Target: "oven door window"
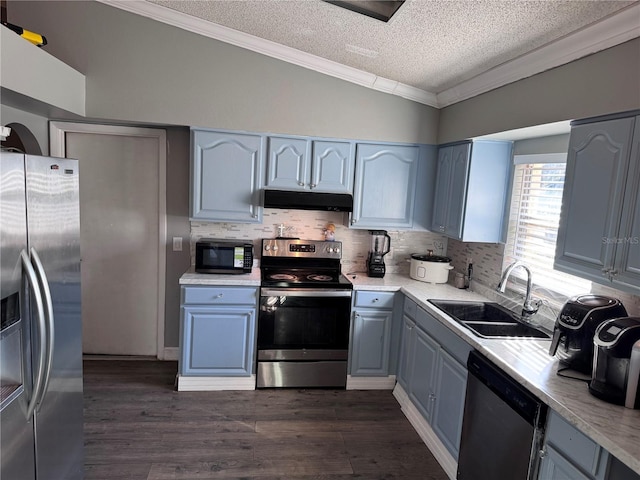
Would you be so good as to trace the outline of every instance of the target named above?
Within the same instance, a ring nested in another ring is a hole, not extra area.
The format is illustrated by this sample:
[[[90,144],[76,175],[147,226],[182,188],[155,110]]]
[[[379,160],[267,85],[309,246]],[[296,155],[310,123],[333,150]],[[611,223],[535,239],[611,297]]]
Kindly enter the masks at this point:
[[[330,298],[324,297],[295,297],[283,295],[261,297],[258,327],[258,349],[348,349],[349,335],[350,307],[351,299],[347,297]]]

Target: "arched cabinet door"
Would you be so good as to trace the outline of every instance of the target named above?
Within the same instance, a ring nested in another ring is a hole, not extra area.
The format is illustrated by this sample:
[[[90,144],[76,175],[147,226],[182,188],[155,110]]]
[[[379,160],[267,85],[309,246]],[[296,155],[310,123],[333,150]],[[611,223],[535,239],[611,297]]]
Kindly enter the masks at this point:
[[[309,166],[310,156],[310,148],[311,142],[306,139],[283,137],[269,137],[267,169],[267,187],[271,188],[291,190],[309,190],[310,178],[310,170]]]
[[[191,197],[190,214],[191,220],[201,220],[244,223],[262,223],[262,209],[260,199],[260,192],[264,185],[265,137],[258,135],[229,133],[201,130],[192,130],[191,181],[190,189]]]
[[[313,141],[313,147],[311,169],[311,179],[310,186],[313,191],[319,192],[352,193],[353,185],[353,177],[355,158],[355,144],[351,142],[321,141]]]
[[[630,117],[574,126],[571,131],[556,252],[555,267],[559,270],[601,283],[610,283],[619,272],[618,262],[623,250],[639,249],[627,241],[625,229],[636,230],[638,222],[634,220],[630,209],[638,203],[629,196],[637,195],[637,186],[633,186],[633,180],[637,175],[636,166],[629,170],[633,134],[636,118]],[[628,218],[623,222],[623,209]]]
[[[355,150],[355,143],[351,141],[342,142],[333,140],[314,140],[303,138],[273,136],[269,138],[267,169],[267,188],[290,190],[310,191],[322,193],[352,193]]]
[[[351,228],[411,228],[413,216],[419,156],[419,146],[358,144],[356,154],[354,197],[354,205],[351,221]]]

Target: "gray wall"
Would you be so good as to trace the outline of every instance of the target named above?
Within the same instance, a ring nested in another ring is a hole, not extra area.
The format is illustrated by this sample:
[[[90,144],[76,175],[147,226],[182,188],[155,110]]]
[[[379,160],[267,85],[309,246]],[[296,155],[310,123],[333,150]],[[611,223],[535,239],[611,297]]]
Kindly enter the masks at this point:
[[[43,155],[48,155],[49,151],[48,119],[44,117],[20,110],[3,104],[0,107],[0,124],[4,126],[11,123],[17,123],[22,125],[28,129],[34,136],[41,150]]]
[[[47,51],[87,76],[87,116],[117,121],[197,126],[227,129],[400,142],[436,143],[438,110],[421,104],[359,86],[173,27],[96,2],[19,2],[9,3],[8,14],[13,22],[44,33],[48,40]]]
[[[550,136],[519,140],[514,142],[513,149],[513,155],[519,155],[541,154],[558,153],[564,153],[568,152],[569,138],[569,134],[562,134]]]
[[[166,128],[167,148],[167,162],[166,169],[167,187],[166,206],[167,228],[165,296],[165,346],[176,348],[179,344],[180,292],[178,286],[178,281],[180,277],[189,267],[191,263],[190,246],[189,197],[189,154],[190,136],[188,128]],[[172,248],[172,237],[183,237],[183,252],[174,252]]]
[[[442,143],[519,128],[636,109],[640,108],[640,38],[628,42],[514,83],[442,109],[440,117],[438,143]]]

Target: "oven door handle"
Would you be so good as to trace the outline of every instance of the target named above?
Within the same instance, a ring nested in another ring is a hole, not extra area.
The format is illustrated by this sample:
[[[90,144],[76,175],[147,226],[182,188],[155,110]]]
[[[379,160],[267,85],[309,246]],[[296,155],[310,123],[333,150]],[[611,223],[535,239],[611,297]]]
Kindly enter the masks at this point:
[[[260,292],[260,297],[275,296],[304,297],[334,297],[332,298],[341,297],[351,297],[353,291],[349,290],[326,290],[304,289],[269,289],[263,288]]]

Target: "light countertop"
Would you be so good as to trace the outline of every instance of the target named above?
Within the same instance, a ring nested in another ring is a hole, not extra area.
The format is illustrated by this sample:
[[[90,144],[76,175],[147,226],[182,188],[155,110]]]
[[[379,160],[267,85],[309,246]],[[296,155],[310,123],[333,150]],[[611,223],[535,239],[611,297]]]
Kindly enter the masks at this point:
[[[260,286],[260,268],[253,268],[250,274],[208,274],[196,273],[192,267],[183,274],[179,280],[180,285],[201,285],[246,286]]]
[[[633,410],[607,403],[592,396],[588,391],[586,382],[564,378],[557,375],[558,360],[548,355],[550,341],[526,339],[484,339],[475,335],[429,303],[427,299],[470,300],[487,301],[487,297],[465,289],[458,289],[448,284],[430,284],[416,281],[403,274],[386,274],[384,278],[370,278],[364,273],[346,275],[353,284],[354,290],[401,291],[459,336],[515,379],[568,421],[640,475],[640,410]],[[238,275],[220,275],[196,274],[190,269],[180,279],[180,285],[260,285],[260,271],[255,267],[250,274]]]

